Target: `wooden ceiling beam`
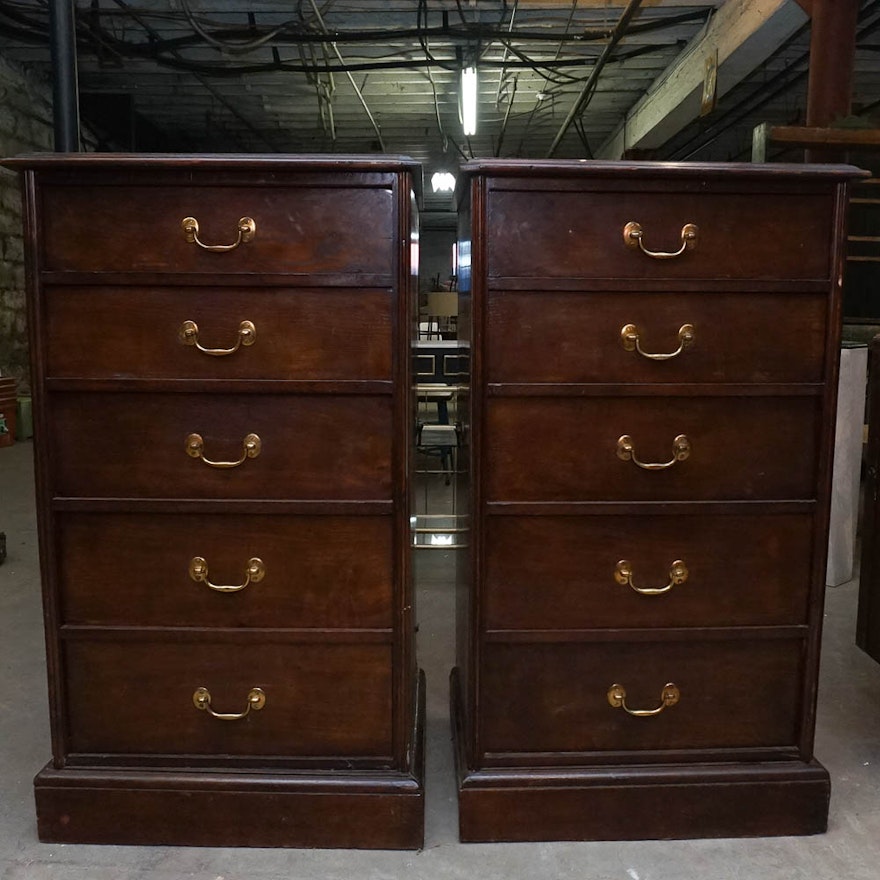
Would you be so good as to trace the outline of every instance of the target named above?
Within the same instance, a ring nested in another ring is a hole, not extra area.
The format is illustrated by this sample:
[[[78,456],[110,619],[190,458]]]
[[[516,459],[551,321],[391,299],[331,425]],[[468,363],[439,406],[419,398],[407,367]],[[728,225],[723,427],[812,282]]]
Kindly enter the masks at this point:
[[[681,54],[677,60],[657,79],[644,96],[631,110],[616,131],[595,153],[597,158],[621,158],[625,151],[653,149],[660,146],[698,117],[708,60],[717,57],[717,94],[719,98],[755,69],[785,40],[807,21],[808,17],[796,0],[729,0],[715,12],[707,28]]]

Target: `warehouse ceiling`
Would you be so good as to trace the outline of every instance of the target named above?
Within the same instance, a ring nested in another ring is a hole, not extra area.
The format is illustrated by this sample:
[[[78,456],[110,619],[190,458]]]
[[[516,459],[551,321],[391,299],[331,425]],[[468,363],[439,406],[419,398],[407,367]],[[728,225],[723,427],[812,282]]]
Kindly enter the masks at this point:
[[[82,114],[104,149],[215,152],[399,153],[421,160],[428,175],[471,157],[619,157],[624,154],[663,159],[747,159],[752,128],[763,120],[785,125],[803,122],[810,37],[809,16],[795,0],[407,0],[75,0],[77,53]],[[0,54],[48,78],[51,70],[47,0],[0,0]],[[865,0],[859,22],[854,111],[869,119],[880,99],[880,1]],[[478,121],[475,135],[464,135],[461,116],[461,70],[470,65],[478,70]]]

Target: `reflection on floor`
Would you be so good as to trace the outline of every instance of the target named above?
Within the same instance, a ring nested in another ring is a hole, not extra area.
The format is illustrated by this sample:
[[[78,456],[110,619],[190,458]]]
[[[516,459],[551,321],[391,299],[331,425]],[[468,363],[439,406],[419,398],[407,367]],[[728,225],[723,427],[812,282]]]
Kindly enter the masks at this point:
[[[462,880],[467,877],[482,880],[683,880],[713,878],[755,880],[875,880],[880,862],[880,667],[854,646],[857,581],[828,590],[816,752],[832,774],[830,832],[816,837],[616,843],[557,843],[462,845],[457,842],[456,798],[448,720],[447,682],[454,651],[452,571],[456,550],[416,550],[419,660],[428,680],[426,843],[421,853],[314,850],[242,850],[213,848],[64,846],[41,844],[36,840],[31,779],[50,754],[32,479],[30,442],[0,449],[0,531],[7,533],[8,555],[0,574],[0,880],[182,880],[341,880]],[[448,491],[442,474],[418,488],[439,503]]]

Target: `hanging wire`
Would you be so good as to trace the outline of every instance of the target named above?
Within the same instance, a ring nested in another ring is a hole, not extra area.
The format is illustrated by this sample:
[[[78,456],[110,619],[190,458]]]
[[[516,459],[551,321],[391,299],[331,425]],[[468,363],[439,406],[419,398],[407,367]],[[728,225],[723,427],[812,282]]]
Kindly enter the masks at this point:
[[[536,115],[545,107],[552,108],[553,103],[551,94],[551,100],[544,106],[545,96],[547,92],[546,86],[550,81],[549,77],[544,74],[544,85],[539,92],[536,92],[535,103],[527,119],[517,148],[516,155],[521,155],[524,143]],[[578,0],[572,0],[567,21],[565,25],[564,34],[567,36],[570,32],[573,19],[577,10]],[[562,50],[562,43],[560,43],[554,60],[558,60]]]
[[[632,17],[636,16],[639,12],[642,0],[628,0],[627,5],[623,11],[614,29],[614,33],[593,67],[589,78],[571,107],[561,127],[554,138],[548,151],[547,158],[552,157],[572,122],[581,116],[596,90],[599,74],[608,60],[616,44],[625,35]]]
[[[254,39],[235,41],[217,34],[253,34],[253,27],[223,25],[214,34],[207,29],[205,17],[196,15],[189,4],[182,13],[157,13],[124,5],[119,10],[105,9],[92,16],[87,27],[79,27],[80,42],[93,45],[100,42],[102,50],[118,58],[146,58],[166,67],[220,77],[281,70],[309,73],[308,65],[281,59],[275,51],[270,62],[214,64],[185,58],[179,51],[195,45],[209,45],[228,56],[239,56],[268,46],[273,39],[294,44],[331,42],[339,45],[347,42],[379,44],[414,38],[421,45],[423,57],[414,59],[403,49],[367,61],[324,63],[322,70],[329,73],[422,68],[431,67],[453,71],[460,69],[460,61],[453,57],[441,57],[435,54],[428,42],[432,35],[442,36],[448,46],[467,44],[482,46],[481,66],[530,69],[548,77],[548,81],[583,82],[586,77],[561,71],[584,66],[584,56],[561,58],[562,44],[566,42],[590,43],[608,36],[603,29],[594,29],[573,35],[567,22],[564,33],[527,30],[512,31],[493,25],[444,26],[429,29],[427,19],[427,0],[417,0],[417,27],[344,32],[328,29],[326,33],[309,26],[304,20],[289,20]],[[0,14],[17,24],[0,23],[0,29],[19,38],[44,43],[47,33],[46,21],[21,11],[35,12],[35,6],[9,0],[0,0]],[[118,20],[121,16],[137,22],[148,35],[148,40],[140,42],[127,39],[98,24],[100,20]],[[191,36],[166,38],[149,25],[149,19],[194,22],[198,29]],[[556,44],[555,58],[550,60],[535,59],[516,46],[514,41],[549,42]],[[485,48],[495,40],[506,41],[517,60],[492,61],[485,58]],[[663,20],[649,25],[656,29],[666,26]],[[47,0],[40,0],[40,7],[45,13]],[[87,13],[82,11],[76,18],[83,22]],[[504,1],[501,9],[510,8]]]
[[[78,42],[105,62],[121,64],[125,58],[146,59],[165,68],[189,72],[208,88],[205,78],[236,77],[256,73],[279,71],[304,74],[316,90],[324,128],[332,139],[336,134],[333,116],[333,74],[345,72],[355,89],[381,143],[379,127],[351,74],[361,71],[425,70],[430,83],[436,121],[444,150],[452,143],[459,152],[463,152],[443,128],[437,70],[458,71],[462,63],[455,56],[455,47],[477,47],[483,69],[500,68],[496,105],[503,95],[508,102],[496,148],[500,152],[508,124],[517,119],[523,129],[517,149],[520,153],[533,123],[559,111],[572,87],[588,83],[592,58],[565,50],[589,45],[609,36],[609,26],[575,29],[578,1],[573,0],[564,18],[551,16],[540,19],[541,28],[531,26],[518,11],[518,4],[500,0],[483,22],[460,0],[450,12],[457,20],[450,24],[445,12],[441,26],[430,26],[428,0],[417,0],[415,27],[348,30],[334,29],[323,24],[323,12],[338,12],[341,4],[331,1],[315,7],[315,0],[297,0],[294,16],[268,28],[255,26],[254,21],[234,26],[199,13],[191,0],[181,0],[181,9],[173,12],[133,8],[118,0],[119,8],[78,10]],[[24,39],[44,42],[46,0],[29,3],[0,0],[0,29]],[[514,71],[531,71],[542,81],[533,107],[524,113],[514,112],[513,95],[523,96],[524,83],[532,83],[532,77],[513,75],[512,84],[506,83]],[[644,33],[691,20],[696,12],[690,11],[673,16],[661,15],[631,24],[628,31]],[[343,57],[340,47],[348,44],[388,45],[388,53]],[[209,46],[225,57],[221,63],[185,57],[185,49]],[[538,45],[554,42],[553,56],[546,59],[523,47],[528,42]],[[614,61],[659,49],[648,44],[605,59]],[[187,32],[160,33],[150,22],[180,24]],[[125,21],[134,21],[147,33],[147,40],[133,39],[131,29],[126,33]],[[271,49],[271,60],[248,63],[241,56]],[[573,126],[586,150],[590,149],[580,117]],[[501,60],[492,60],[487,54],[493,43],[504,47]],[[290,58],[283,58],[277,47],[286,43],[296,47]],[[416,47],[413,55],[396,43],[411,39]],[[595,82],[580,96],[593,97]],[[305,14],[309,3],[317,10],[317,15]],[[253,128],[234,108],[230,108],[248,127]],[[216,99],[221,102],[225,98],[213,88]],[[315,27],[314,18],[321,19],[322,28]]]
[[[502,88],[506,78],[506,69],[503,65],[499,77],[498,86],[496,92],[495,103],[496,107],[500,104]],[[519,0],[515,0],[511,14],[508,29],[509,34],[513,29],[518,8]],[[502,65],[506,64],[510,50],[509,46],[505,44],[505,46],[502,58]]]
[[[346,69],[345,73],[348,78],[351,85],[365,112],[376,135],[380,149],[385,152],[386,148],[380,128],[369,107],[364,97],[361,89],[356,83],[350,70]],[[320,26],[322,30],[326,33],[327,29],[322,16],[314,0],[310,0],[310,4]],[[339,62],[344,66],[345,62],[335,42],[330,42],[329,45]]]
[[[189,23],[195,32],[206,42],[225,53],[236,54],[243,54],[251,52],[265,45],[287,30],[289,26],[288,22],[283,23],[257,39],[244,42],[233,42],[217,39],[201,27],[189,4],[188,0],[180,0],[183,11]]]

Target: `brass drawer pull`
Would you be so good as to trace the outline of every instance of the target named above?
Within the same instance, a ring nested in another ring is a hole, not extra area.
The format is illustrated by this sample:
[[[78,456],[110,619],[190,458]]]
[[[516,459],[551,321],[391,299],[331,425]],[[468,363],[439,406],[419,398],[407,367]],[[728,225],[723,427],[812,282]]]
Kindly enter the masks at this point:
[[[212,590],[223,593],[231,593],[241,591],[251,583],[257,583],[265,577],[265,566],[261,559],[254,557],[250,558],[247,563],[244,583],[237,585],[219,585],[211,583],[208,577],[208,566],[206,560],[201,557],[194,557],[189,563],[189,575],[194,581],[204,583]]]
[[[668,252],[652,251],[646,248],[643,243],[643,230],[641,224],[631,220],[624,226],[623,233],[624,243],[631,248],[640,248],[643,253],[655,259],[671,259],[681,256],[688,249],[692,249],[696,246],[698,234],[698,227],[692,223],[688,223],[683,226],[681,232],[682,245],[676,252]]]
[[[198,687],[193,695],[193,702],[196,708],[207,712],[215,718],[226,721],[233,721],[242,719],[248,715],[251,710],[257,711],[263,708],[266,702],[265,692],[260,687],[255,687],[250,690],[247,697],[247,707],[242,713],[217,713],[211,706],[211,695],[206,687]]]
[[[689,456],[691,451],[691,445],[686,435],[680,434],[673,439],[673,457],[670,461],[661,463],[646,463],[638,460],[635,453],[633,440],[630,435],[623,435],[618,439],[616,453],[618,458],[624,461],[633,461],[638,467],[648,470],[660,470],[672,467],[675,463],[686,460]]]
[[[251,321],[245,320],[240,323],[238,330],[238,339],[233,347],[224,349],[210,348],[203,347],[199,342],[199,327],[194,321],[188,320],[183,322],[178,334],[178,338],[182,344],[195,347],[198,351],[211,356],[223,356],[235,353],[240,347],[253,345],[256,340],[256,333],[255,326]]]
[[[619,560],[615,566],[614,577],[618,584],[631,587],[636,592],[643,595],[659,595],[670,591],[673,587],[685,583],[689,575],[688,569],[682,560],[675,560],[669,570],[670,581],[666,586],[658,588],[637,587],[633,582],[633,571],[632,564],[627,560]]]
[[[681,326],[678,332],[679,345],[677,349],[668,353],[652,353],[644,351],[640,345],[640,336],[637,327],[633,324],[626,324],[621,328],[620,335],[623,348],[627,351],[636,351],[645,358],[658,361],[668,360],[676,357],[693,344],[695,339],[695,333],[693,324],[685,324]]]
[[[245,436],[242,442],[243,450],[242,457],[235,461],[214,461],[207,459],[204,455],[204,439],[197,433],[193,433],[187,436],[185,448],[187,454],[191,457],[201,459],[207,466],[224,469],[238,467],[248,458],[257,458],[261,451],[261,441],[258,435],[251,433]]]
[[[614,708],[623,708],[626,713],[638,717],[648,717],[657,715],[665,709],[678,703],[680,698],[680,691],[674,683],[665,684],[661,693],[661,705],[654,709],[631,709],[626,704],[626,690],[622,685],[615,683],[608,689],[607,696],[609,704]]]
[[[250,242],[255,237],[256,227],[255,221],[249,217],[242,217],[238,222],[238,239],[230,245],[207,245],[198,239],[199,226],[198,221],[193,217],[186,217],[180,222],[187,242],[196,244],[203,249],[214,252],[225,252],[233,250],[243,243]]]

